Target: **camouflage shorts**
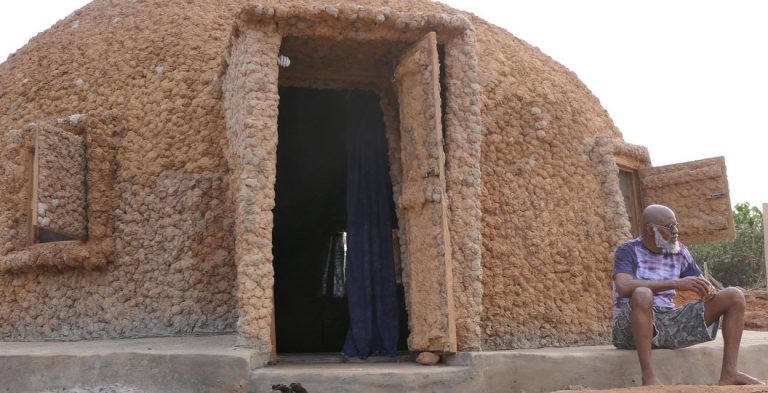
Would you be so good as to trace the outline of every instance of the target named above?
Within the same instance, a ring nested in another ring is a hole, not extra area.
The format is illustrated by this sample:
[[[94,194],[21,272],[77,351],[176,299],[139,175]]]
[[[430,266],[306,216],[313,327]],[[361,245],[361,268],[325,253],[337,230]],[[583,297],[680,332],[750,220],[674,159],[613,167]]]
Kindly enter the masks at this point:
[[[716,336],[720,320],[716,320],[708,329],[704,319],[704,303],[700,300],[677,308],[663,308],[654,305],[652,309],[654,333],[652,343],[652,348],[662,348],[673,349],[682,348],[709,341],[714,340]],[[631,308],[628,303],[614,320],[612,329],[614,346],[621,349],[635,349],[635,344],[632,332],[631,321]]]

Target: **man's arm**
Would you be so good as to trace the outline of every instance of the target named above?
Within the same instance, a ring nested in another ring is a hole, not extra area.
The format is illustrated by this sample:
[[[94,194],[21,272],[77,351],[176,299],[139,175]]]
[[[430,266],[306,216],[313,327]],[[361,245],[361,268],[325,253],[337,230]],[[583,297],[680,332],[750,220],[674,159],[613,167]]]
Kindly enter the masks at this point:
[[[705,278],[698,276],[690,276],[674,280],[649,280],[635,279],[632,275],[625,273],[616,273],[614,276],[614,282],[619,296],[626,298],[630,297],[636,288],[641,287],[647,287],[654,293],[672,289],[683,291],[693,291],[703,298],[709,294],[711,284]]]

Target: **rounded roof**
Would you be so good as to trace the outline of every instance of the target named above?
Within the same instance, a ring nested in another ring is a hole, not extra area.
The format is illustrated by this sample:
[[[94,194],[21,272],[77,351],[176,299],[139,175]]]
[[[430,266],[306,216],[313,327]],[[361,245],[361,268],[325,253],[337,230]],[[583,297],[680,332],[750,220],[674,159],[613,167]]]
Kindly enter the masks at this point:
[[[0,65],[0,106],[9,109],[0,118],[2,128],[15,127],[43,119],[107,108],[125,107],[138,98],[136,92],[145,90],[157,98],[163,98],[160,93],[174,89],[171,84],[182,85],[186,89],[205,89],[219,64],[228,41],[234,19],[243,8],[254,5],[290,7],[336,6],[337,1],[164,0],[137,0],[113,3],[107,0],[96,0],[68,16],[34,38]],[[422,0],[410,1],[355,1],[354,5],[378,9],[387,8],[394,12],[462,14],[470,20],[476,31],[480,77],[485,96],[497,93],[523,101],[544,101],[569,106],[576,112],[585,112],[602,119],[589,127],[596,130],[617,132],[597,101],[573,73],[536,49],[505,31],[470,14],[439,3]],[[130,108],[152,112],[174,104],[169,102],[156,108]],[[589,122],[595,121],[587,116],[583,120]]]

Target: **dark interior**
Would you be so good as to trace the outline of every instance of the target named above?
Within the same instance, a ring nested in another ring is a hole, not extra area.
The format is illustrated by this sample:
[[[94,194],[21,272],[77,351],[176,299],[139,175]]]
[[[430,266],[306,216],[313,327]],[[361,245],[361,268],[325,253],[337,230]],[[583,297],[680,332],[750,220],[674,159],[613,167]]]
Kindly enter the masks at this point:
[[[38,228],[37,241],[39,243],[43,243],[63,241],[75,240],[71,237],[57,232],[52,231],[42,228]]]
[[[346,180],[345,117],[368,111],[349,110],[349,102],[359,105],[379,105],[377,95],[368,91],[343,91],[285,87],[279,87],[280,99],[278,125],[277,174],[275,189],[273,248],[275,275],[276,347],[280,353],[339,352],[343,345],[349,322],[346,296],[328,289],[334,285],[329,282],[329,250],[334,235],[345,231],[346,219]],[[401,328],[400,349],[406,349],[407,325],[402,286],[398,286]]]

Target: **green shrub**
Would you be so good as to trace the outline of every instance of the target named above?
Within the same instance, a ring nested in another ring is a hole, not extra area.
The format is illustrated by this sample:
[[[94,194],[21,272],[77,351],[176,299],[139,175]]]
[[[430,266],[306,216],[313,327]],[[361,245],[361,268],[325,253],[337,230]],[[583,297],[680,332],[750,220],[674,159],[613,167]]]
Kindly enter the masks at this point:
[[[709,266],[710,274],[726,286],[739,286],[745,288],[765,287],[765,269],[763,239],[763,217],[761,211],[747,203],[740,203],[735,206],[733,213],[736,236],[734,240],[690,246],[689,249],[699,266],[703,268],[705,263]]]

